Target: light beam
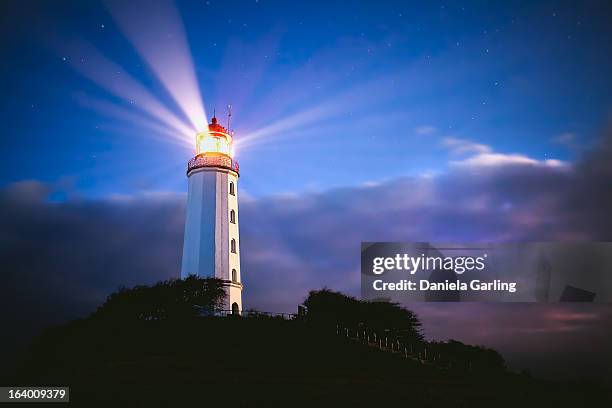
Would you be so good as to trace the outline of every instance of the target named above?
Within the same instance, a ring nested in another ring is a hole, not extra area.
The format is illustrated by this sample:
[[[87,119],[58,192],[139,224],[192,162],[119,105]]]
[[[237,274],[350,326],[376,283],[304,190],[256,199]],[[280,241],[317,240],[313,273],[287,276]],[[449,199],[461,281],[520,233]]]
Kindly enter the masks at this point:
[[[122,32],[159,81],[189,120],[192,127],[198,131],[206,130],[207,120],[198,81],[196,75],[183,23],[179,12],[171,1],[165,0],[152,2],[140,0],[141,1],[112,1],[107,3],[108,9]]]

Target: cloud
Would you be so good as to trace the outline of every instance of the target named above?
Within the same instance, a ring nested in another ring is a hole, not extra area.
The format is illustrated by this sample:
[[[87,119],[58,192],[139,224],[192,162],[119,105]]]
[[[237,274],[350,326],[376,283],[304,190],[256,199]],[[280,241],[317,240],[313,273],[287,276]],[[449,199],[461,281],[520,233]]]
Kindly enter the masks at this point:
[[[433,126],[429,125],[422,125],[415,128],[414,131],[417,135],[429,135],[433,134],[437,132],[437,128]]]
[[[464,139],[452,137],[447,137],[442,140],[442,145],[447,148],[448,148],[451,153],[456,155],[460,155],[468,153],[485,154],[492,152],[492,148],[487,145],[477,143]]]
[[[457,161],[451,161],[451,165],[459,166],[478,167],[492,167],[516,165],[521,165],[542,166],[562,168],[567,164],[559,160],[551,159],[541,160],[537,160],[524,155],[518,154],[485,153],[480,153],[471,157]]]
[[[0,287],[0,319],[12,330],[0,333],[0,348],[10,351],[45,326],[83,316],[92,311],[111,292],[122,286],[150,283],[176,275],[176,270],[180,257],[183,222],[182,211],[184,196],[179,199],[176,194],[150,194],[133,197],[119,197],[98,201],[83,201],[53,202],[48,199],[54,192],[53,186],[34,181],[24,181],[0,190],[0,255],[2,283]]]
[[[552,143],[562,146],[577,153],[584,152],[589,146],[587,142],[581,141],[578,135],[572,132],[564,132],[550,139]]]
[[[541,166],[559,168],[567,167],[567,163],[554,159],[538,160],[522,154],[508,154],[495,152],[491,146],[474,142],[469,140],[452,137],[447,137],[442,140],[442,145],[448,149],[452,155],[468,156],[458,160],[454,160],[450,161],[451,166],[460,166],[473,168],[492,167],[519,166]]]
[[[445,241],[612,240],[612,160],[612,137],[609,132],[598,147],[573,166],[560,170],[559,166],[520,160],[512,166],[483,166],[481,171],[474,173],[469,165],[429,177],[407,177],[378,183],[296,195],[240,199],[241,243],[246,306],[268,311],[293,312],[309,291],[324,286],[359,295],[359,250],[361,241]],[[35,181],[23,181],[0,190],[0,259],[2,263],[0,300],[3,322],[14,329],[12,333],[32,334],[45,325],[85,315],[120,285],[144,284],[178,276],[184,223],[185,194],[159,193],[95,200],[52,201],[54,186]],[[442,305],[413,305],[425,322],[426,332],[438,338],[452,337],[500,347],[510,353],[523,346],[529,350],[543,346],[554,337],[556,346],[570,349],[579,340],[601,332],[601,321],[612,322],[608,309],[565,310],[553,305],[453,306],[452,310]],[[450,145],[474,157],[498,154],[455,139]],[[508,341],[510,330],[528,334],[534,343]],[[454,319],[440,318],[441,314],[452,314]],[[465,323],[461,331],[454,322]]]
[[[446,338],[450,336],[471,344],[481,344],[491,346],[502,353],[513,369],[528,369],[536,375],[551,378],[570,378],[578,376],[604,377],[611,378],[612,348],[609,343],[612,336],[612,308],[610,304],[574,304],[484,303],[459,302],[452,305],[441,303],[421,303],[409,305],[419,315],[430,338]]]
[[[569,147],[574,147],[575,145],[576,134],[570,132],[566,132],[561,134],[560,134],[551,139],[552,143],[558,144]]]

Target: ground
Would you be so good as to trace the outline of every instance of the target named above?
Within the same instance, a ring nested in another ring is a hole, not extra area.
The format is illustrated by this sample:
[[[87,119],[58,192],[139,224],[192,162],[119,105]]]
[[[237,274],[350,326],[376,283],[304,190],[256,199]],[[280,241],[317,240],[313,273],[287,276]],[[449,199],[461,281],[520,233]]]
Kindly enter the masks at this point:
[[[313,326],[303,322],[272,319],[204,318],[177,322],[159,321],[139,322],[127,325],[114,325],[85,320],[50,330],[37,340],[17,375],[8,379],[13,385],[70,385],[71,406],[209,406],[213,403],[228,407],[241,406],[335,406],[366,407],[403,404],[420,407],[529,406],[602,406],[604,395],[593,385],[572,385],[546,382],[515,374],[454,372],[427,366],[337,335],[335,331]]]

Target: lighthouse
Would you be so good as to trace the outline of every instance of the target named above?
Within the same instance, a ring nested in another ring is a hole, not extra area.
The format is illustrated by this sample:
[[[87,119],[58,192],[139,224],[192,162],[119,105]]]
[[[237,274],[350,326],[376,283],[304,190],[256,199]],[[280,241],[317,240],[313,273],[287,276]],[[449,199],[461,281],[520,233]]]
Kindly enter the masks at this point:
[[[219,124],[216,117],[213,117],[207,131],[196,134],[196,155],[188,163],[187,171],[188,183],[188,191],[181,274],[181,279],[193,275],[201,277],[215,277],[222,281],[226,292],[225,309],[239,315],[242,311],[242,286],[240,263],[240,254],[238,214],[238,191],[239,165],[233,158],[233,136],[229,130]]]

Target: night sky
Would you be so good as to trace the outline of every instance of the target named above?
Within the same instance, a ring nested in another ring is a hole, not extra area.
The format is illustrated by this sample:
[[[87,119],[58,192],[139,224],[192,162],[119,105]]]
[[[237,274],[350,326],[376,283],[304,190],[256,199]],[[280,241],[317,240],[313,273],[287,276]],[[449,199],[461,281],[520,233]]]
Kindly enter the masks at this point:
[[[20,335],[0,339],[9,351],[45,325],[87,314],[118,286],[150,283],[179,275],[186,192],[186,161],[195,153],[194,137],[215,111],[223,124],[230,103],[240,166],[240,220],[245,306],[267,311],[292,312],[309,290],[324,287],[359,294],[359,246],[361,241],[457,241],[612,240],[612,49],[612,9],[609,2],[390,2],[212,1],[158,2],[3,1],[0,7],[1,85],[0,205],[1,315]],[[428,338],[452,338],[499,348],[514,366],[546,374],[575,375],[578,360],[583,368],[578,374],[600,373],[612,356],[612,309],[607,305],[420,305],[411,306],[422,318]],[[551,365],[563,356],[565,368]]]

